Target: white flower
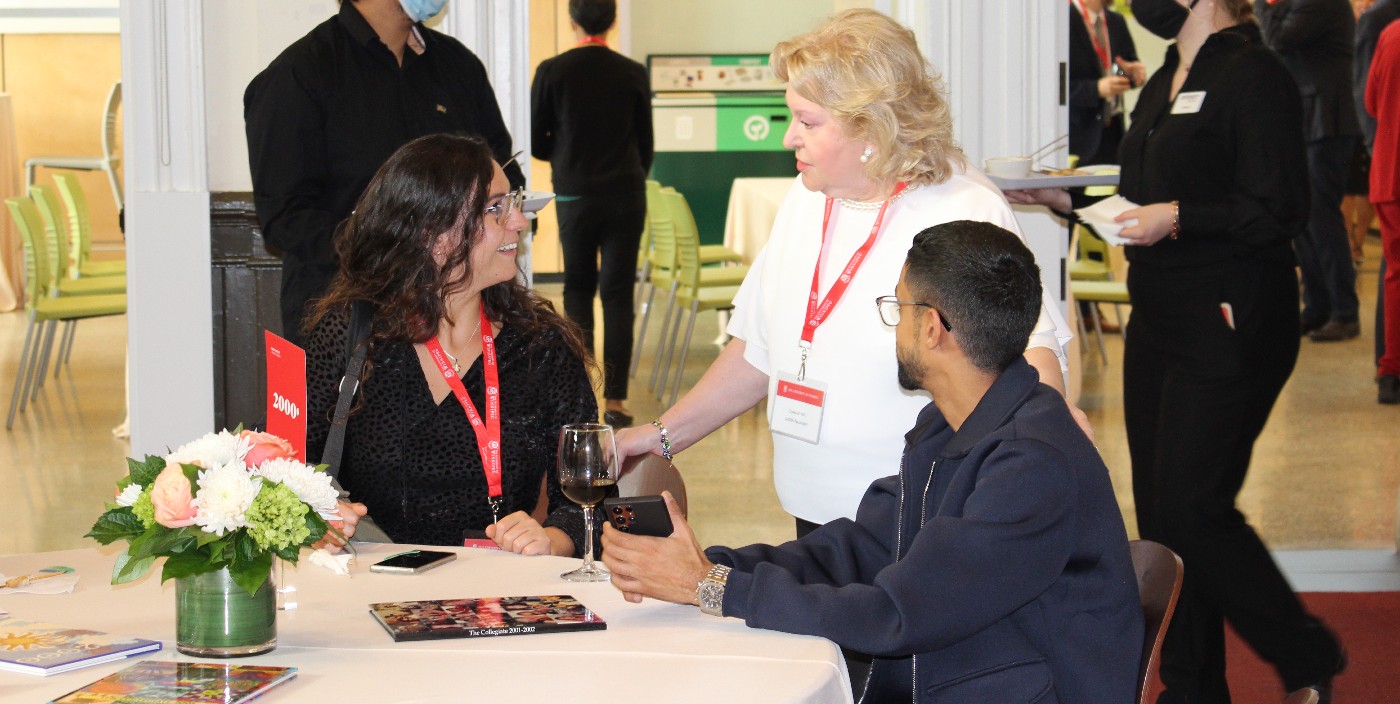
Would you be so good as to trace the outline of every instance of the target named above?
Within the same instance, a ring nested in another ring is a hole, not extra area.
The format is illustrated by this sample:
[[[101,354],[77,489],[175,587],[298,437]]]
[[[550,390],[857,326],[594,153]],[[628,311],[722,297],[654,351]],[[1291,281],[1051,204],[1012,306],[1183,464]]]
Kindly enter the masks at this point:
[[[115,499],[115,503],[119,506],[132,506],[139,497],[144,488],[140,485],[133,483],[127,485]]]
[[[263,486],[261,478],[250,475],[244,467],[241,459],[235,459],[200,472],[198,481],[199,491],[192,503],[198,512],[193,521],[206,532],[222,536],[226,533],[247,526],[246,513]]]
[[[325,520],[339,520],[338,505],[339,493],[331,485],[331,477],[324,472],[318,471],[306,464],[292,459],[278,458],[264,461],[253,473],[265,477],[274,482],[283,484],[293,491],[299,499],[308,504]]]
[[[236,460],[241,462],[249,449],[248,440],[224,430],[217,433],[210,433],[180,447],[165,457],[166,463],[196,464],[204,468],[218,467]]]

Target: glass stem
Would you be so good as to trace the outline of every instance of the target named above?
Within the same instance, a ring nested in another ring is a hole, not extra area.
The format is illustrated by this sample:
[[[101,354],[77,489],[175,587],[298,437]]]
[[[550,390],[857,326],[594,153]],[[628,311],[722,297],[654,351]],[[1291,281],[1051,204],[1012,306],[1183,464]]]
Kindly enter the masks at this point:
[[[593,561],[594,550],[593,545],[594,538],[593,523],[593,505],[582,506],[584,516],[585,532],[585,538],[583,556],[584,562],[582,570],[586,572],[591,572],[595,569]]]

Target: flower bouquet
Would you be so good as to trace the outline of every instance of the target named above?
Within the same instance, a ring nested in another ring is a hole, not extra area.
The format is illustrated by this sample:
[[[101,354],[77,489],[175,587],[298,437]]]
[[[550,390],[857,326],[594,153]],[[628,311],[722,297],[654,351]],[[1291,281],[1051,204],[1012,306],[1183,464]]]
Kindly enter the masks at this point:
[[[143,462],[128,458],[129,474],[117,482],[120,492],[86,535],[105,545],[123,539],[130,543],[116,560],[111,583],[126,583],[146,575],[157,557],[165,557],[161,580],[178,579],[227,568],[236,583],[252,595],[268,577],[274,555],[295,564],[301,547],[312,545],[328,531],[328,521],[338,520],[337,493],[324,469],[297,461],[289,443],[271,434],[238,429],[205,435],[165,456],[148,456]]]

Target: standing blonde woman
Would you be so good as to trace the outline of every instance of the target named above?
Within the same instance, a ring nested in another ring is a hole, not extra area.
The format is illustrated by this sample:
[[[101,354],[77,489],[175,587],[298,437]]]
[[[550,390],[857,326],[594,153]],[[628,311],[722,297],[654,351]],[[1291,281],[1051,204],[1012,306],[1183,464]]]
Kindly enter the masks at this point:
[[[735,337],[695,387],[655,422],[618,435],[622,453],[677,453],[767,398],[773,436],[775,484],[783,508],[797,518],[799,536],[827,521],[854,517],[859,500],[872,480],[897,472],[905,433],[929,398],[897,384],[894,333],[868,312],[874,298],[889,293],[916,232],[953,220],[987,221],[1017,233],[1017,224],[1002,194],[978,171],[969,166],[954,140],[949,105],[908,29],[872,10],[847,10],[808,33],[776,45],[770,65],[788,85],[785,98],[792,116],[783,144],[795,152],[797,177],[780,208],[770,239],[735,299],[736,309],[727,331]],[[1025,355],[1046,383],[1063,390],[1061,347],[1071,336],[1047,298]],[[795,400],[820,398],[820,405]]]

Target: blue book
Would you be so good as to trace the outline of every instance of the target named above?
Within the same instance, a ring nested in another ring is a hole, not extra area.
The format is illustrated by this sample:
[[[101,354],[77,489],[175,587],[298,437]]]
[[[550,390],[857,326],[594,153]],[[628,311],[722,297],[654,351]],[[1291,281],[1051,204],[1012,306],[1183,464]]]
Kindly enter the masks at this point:
[[[0,671],[9,671],[44,676],[56,674],[160,650],[162,646],[160,642],[131,637],[115,636],[100,632],[0,616]]]

